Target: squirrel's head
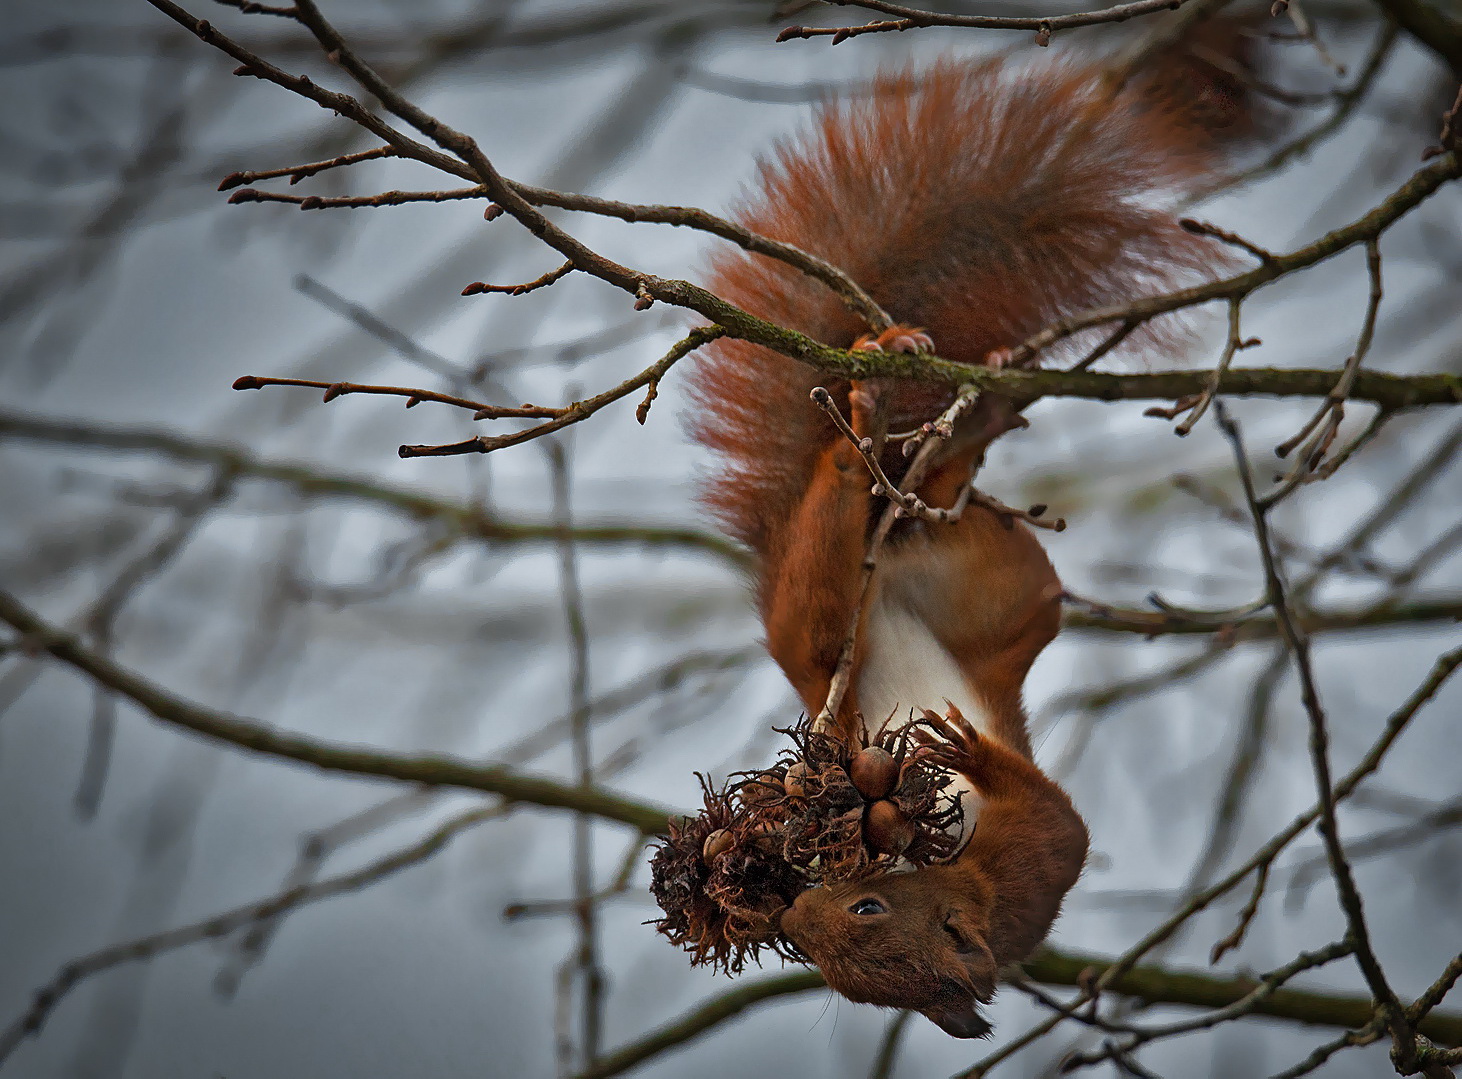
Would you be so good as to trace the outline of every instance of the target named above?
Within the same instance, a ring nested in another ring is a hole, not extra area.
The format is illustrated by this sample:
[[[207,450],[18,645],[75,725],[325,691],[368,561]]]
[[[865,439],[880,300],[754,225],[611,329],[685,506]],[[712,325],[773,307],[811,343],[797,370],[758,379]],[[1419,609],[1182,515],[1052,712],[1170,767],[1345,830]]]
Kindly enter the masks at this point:
[[[782,917],[781,931],[820,970],[831,987],[851,1001],[919,1011],[955,1038],[977,1038],[990,1034],[992,1027],[978,1009],[993,998],[998,966],[988,944],[988,899],[971,891],[969,878],[942,865],[904,873],[887,874],[856,882],[812,888],[802,893]]]

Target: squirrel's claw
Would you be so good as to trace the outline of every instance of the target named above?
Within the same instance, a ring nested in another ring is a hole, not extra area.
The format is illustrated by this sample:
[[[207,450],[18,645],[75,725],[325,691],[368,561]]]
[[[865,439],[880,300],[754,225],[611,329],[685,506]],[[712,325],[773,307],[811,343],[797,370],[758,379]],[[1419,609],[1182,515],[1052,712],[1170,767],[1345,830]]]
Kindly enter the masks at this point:
[[[866,334],[856,340],[852,347],[853,350],[868,351],[889,351],[905,353],[930,352],[935,351],[932,339],[923,329],[896,325],[878,335]]]
[[[964,771],[973,765],[977,755],[985,751],[985,740],[978,730],[965,718],[957,706],[946,700],[947,710],[943,717],[927,708],[921,710],[921,716],[930,729],[913,732],[921,744],[921,749],[929,758],[949,767]]]

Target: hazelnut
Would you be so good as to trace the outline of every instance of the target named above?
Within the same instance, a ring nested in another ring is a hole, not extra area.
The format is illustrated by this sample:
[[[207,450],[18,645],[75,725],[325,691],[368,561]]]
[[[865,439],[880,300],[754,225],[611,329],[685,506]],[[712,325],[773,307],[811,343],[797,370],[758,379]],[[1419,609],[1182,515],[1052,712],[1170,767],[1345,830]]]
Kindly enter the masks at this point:
[[[852,760],[849,769],[853,785],[865,798],[871,801],[886,798],[894,789],[898,775],[898,767],[893,757],[888,751],[876,746],[871,746],[861,750]]]
[[[808,777],[812,774],[811,770],[804,761],[797,761],[787,769],[783,782],[784,789],[789,796],[801,798],[806,796],[806,784]]]
[[[716,829],[708,834],[703,842],[702,855],[703,862],[710,864],[712,860],[730,850],[734,841],[730,832],[726,829]]]
[[[741,796],[744,803],[751,806],[762,807],[775,804],[783,798],[785,792],[782,781],[774,772],[764,772],[744,784],[741,789]]]
[[[878,799],[869,806],[863,828],[863,834],[866,845],[877,854],[900,855],[912,842],[915,837],[915,826],[892,801]]]

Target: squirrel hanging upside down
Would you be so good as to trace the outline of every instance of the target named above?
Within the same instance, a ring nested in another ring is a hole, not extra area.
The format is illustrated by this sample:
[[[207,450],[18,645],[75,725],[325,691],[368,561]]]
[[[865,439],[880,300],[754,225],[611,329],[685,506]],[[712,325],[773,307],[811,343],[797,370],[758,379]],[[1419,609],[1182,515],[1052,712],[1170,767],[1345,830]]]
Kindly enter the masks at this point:
[[[756,592],[770,651],[813,716],[822,710],[854,616],[859,618],[851,680],[833,723],[851,740],[855,724],[949,707],[930,753],[967,782],[966,814],[979,820],[964,848],[947,863],[805,890],[781,919],[781,931],[849,1000],[918,1010],[955,1037],[980,1037],[991,1030],[977,1007],[992,998],[999,968],[1026,957],[1045,937],[1087,856],[1088,832],[1067,795],[1033,763],[1021,693],[1028,668],[1058,630],[1060,585],[1045,552],[1024,525],[974,503],[954,522],[901,520],[878,556],[867,601],[859,611],[862,564],[869,535],[884,507],[860,453],[808,398],[822,384],[859,435],[912,428],[936,417],[954,398],[950,386],[909,380],[839,381],[760,346],[724,338],[709,348],[694,375],[694,435],[723,459],[704,496],[722,525],[758,558]],[[863,97],[822,107],[815,130],[761,164],[759,188],[738,216],[744,226],[818,255],[847,273],[901,324],[876,338],[827,287],[781,262],[736,251],[717,258],[708,287],[732,303],[832,346],[934,351],[948,360],[980,365],[1061,316],[1174,288],[1226,263],[1211,241],[1184,231],[1168,204],[1213,163],[1211,117],[1199,116],[1193,82],[1168,70],[1114,91],[1099,69],[1061,63],[1019,68],[991,60],[885,75]],[[951,506],[996,436],[1022,423],[1007,403],[988,395],[958,423],[917,493],[930,507]],[[881,455],[884,471],[898,484],[908,463],[892,442]]]

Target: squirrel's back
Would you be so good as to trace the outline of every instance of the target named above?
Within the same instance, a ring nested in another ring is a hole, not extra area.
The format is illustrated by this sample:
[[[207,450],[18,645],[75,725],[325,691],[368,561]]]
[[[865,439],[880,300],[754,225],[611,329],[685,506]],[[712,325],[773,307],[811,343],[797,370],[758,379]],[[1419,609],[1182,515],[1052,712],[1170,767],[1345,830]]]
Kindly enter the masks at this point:
[[[1149,82],[1113,95],[1097,70],[1060,62],[1033,67],[945,60],[923,71],[885,74],[863,95],[822,106],[813,131],[779,147],[760,167],[759,184],[735,216],[750,229],[812,252],[843,270],[877,300],[897,323],[928,329],[940,357],[974,364],[1066,314],[1163,291],[1224,261],[1212,243],[1181,230],[1171,204],[1210,164],[1185,109]],[[705,499],[725,528],[767,560],[776,561],[790,515],[805,491],[819,452],[837,433],[807,396],[820,383],[845,407],[848,385],[763,347],[723,339],[708,348],[693,372],[693,435],[724,457],[723,467],[708,483]],[[733,250],[714,259],[708,287],[742,308],[835,347],[848,347],[868,329],[828,288],[780,261]],[[893,391],[895,421],[930,419],[951,395],[948,387],[901,381]]]

